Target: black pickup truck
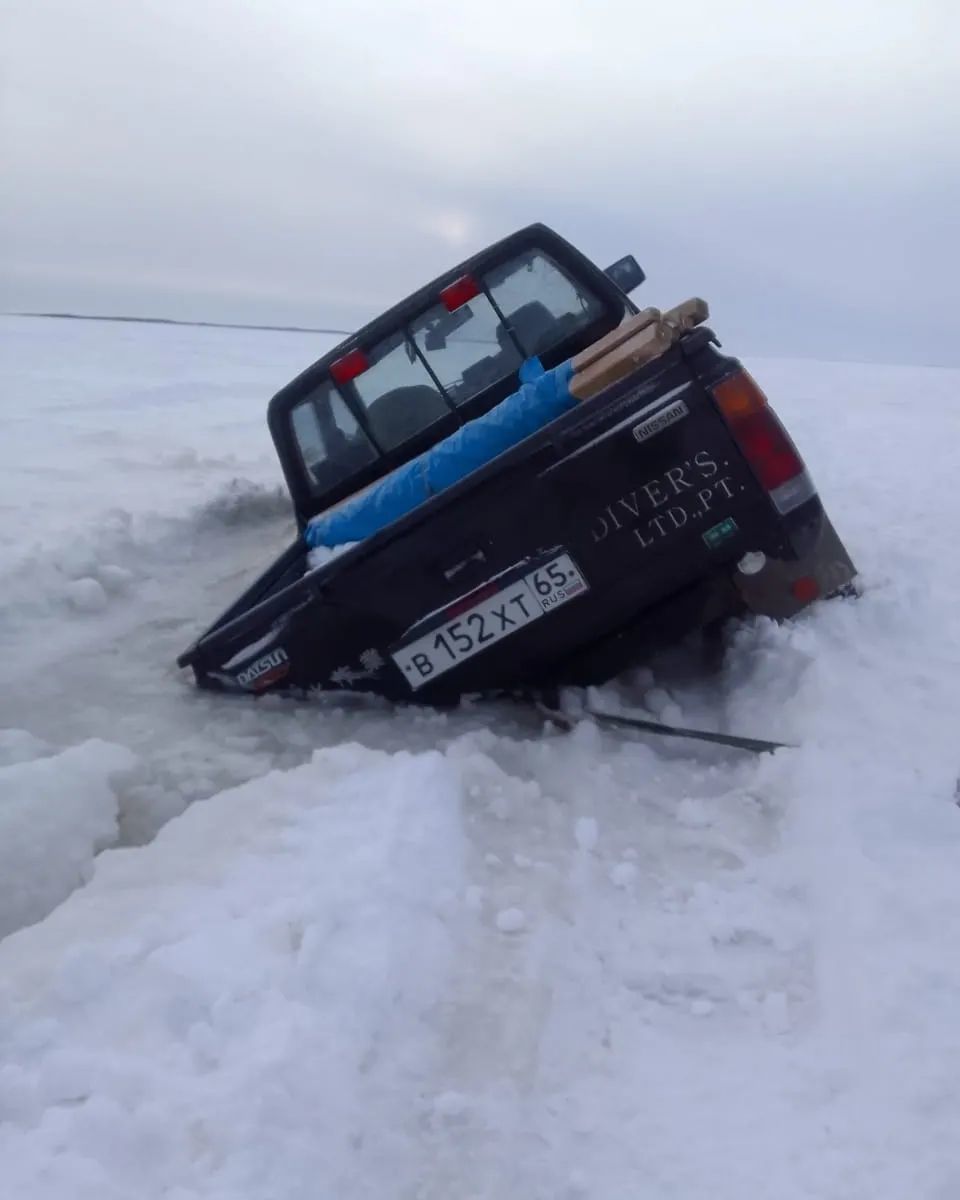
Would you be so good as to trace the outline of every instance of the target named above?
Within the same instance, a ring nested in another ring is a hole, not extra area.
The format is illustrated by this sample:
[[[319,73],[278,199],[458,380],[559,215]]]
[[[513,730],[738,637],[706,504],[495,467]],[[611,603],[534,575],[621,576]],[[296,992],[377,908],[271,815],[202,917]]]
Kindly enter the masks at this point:
[[[535,224],[487,248],[412,295],[322,357],[272,398],[267,418],[294,506],[300,536],[178,660],[205,687],[253,693],[346,690],[376,693],[394,700],[446,705],[464,695],[530,692],[605,680],[686,635],[748,611],[783,619],[850,584],[855,568],[828,519],[803,460],[755,382],[703,324],[680,332],[662,353],[551,421],[457,483],[321,565],[311,567],[303,532],[312,518],[358,495],[516,393],[520,368],[528,359],[549,370],[585,352],[639,312],[627,295],[644,277],[631,256],[603,271],[552,230]]]

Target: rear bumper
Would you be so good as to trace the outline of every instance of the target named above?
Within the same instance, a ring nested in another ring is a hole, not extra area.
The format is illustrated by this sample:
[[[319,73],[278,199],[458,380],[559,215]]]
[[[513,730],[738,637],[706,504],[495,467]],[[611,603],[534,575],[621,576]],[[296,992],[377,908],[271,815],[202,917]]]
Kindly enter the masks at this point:
[[[779,557],[763,553],[763,568],[748,575],[734,563],[714,571],[660,601],[638,612],[628,624],[571,655],[557,668],[554,684],[598,684],[631,666],[648,660],[657,652],[700,631],[749,613],[779,620],[791,618],[818,599],[829,597],[847,588],[856,578],[856,569],[818,498],[783,521],[780,548],[788,552]]]
[[[558,665],[550,681],[555,686],[583,686],[602,683],[630,668],[648,661],[659,651],[681,642],[700,631],[742,614],[744,610],[743,601],[727,571],[716,571],[636,614],[630,622],[616,631],[585,646]]]
[[[756,565],[745,559],[740,561],[747,569],[736,568],[733,577],[733,583],[745,606],[750,612],[778,619],[790,618],[818,599],[829,597],[849,586],[856,577],[856,568],[829,518],[818,502],[816,514],[797,528],[791,539],[797,556],[789,559],[766,557],[760,570],[751,569]]]

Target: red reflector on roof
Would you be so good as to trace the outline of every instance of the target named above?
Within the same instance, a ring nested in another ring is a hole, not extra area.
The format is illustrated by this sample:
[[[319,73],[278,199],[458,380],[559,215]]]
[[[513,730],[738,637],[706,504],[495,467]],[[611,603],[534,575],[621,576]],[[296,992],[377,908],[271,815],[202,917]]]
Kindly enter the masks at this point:
[[[469,302],[481,293],[481,288],[475,279],[470,276],[463,276],[449,285],[440,292],[440,299],[448,311],[453,312]]]
[[[349,352],[341,358],[332,363],[330,367],[330,374],[335,383],[343,385],[366,371],[370,364],[363,351],[356,349]]]

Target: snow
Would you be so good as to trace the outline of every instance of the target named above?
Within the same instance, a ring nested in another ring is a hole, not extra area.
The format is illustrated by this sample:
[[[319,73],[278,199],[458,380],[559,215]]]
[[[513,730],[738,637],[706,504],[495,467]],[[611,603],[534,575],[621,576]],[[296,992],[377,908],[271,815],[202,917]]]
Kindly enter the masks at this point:
[[[599,832],[596,820],[591,817],[581,817],[575,823],[575,835],[577,843],[582,850],[589,851],[595,849],[598,841]]]
[[[960,511],[950,447],[960,431],[958,371],[785,361],[751,363],[805,454],[830,512],[862,572],[864,596],[821,605],[789,625],[750,621],[736,629],[722,675],[706,679],[682,651],[600,689],[596,703],[797,744],[770,757],[599,730],[584,720],[567,736],[507,704],[440,714],[376,706],[250,704],[196,694],[171,666],[174,656],[288,538],[292,527],[263,418],[268,396],[324,349],[311,336],[4,319],[0,490],[0,935],[0,1191],[37,1200],[299,1200],[306,1196],[600,1200],[625,1195],[722,1200],[943,1200],[960,1194],[960,955],[960,822],[956,720],[960,695],[960,562],[950,542]]]
[[[332,547],[320,546],[310,549],[307,554],[308,564],[311,570],[319,569],[360,543],[356,542],[348,542]]]
[[[500,932],[509,934],[522,932],[526,928],[527,922],[526,915],[522,909],[517,907],[511,907],[501,910],[496,917],[496,926]]]
[[[135,758],[128,749],[93,739],[52,756],[0,765],[0,936],[43,917],[91,875],[95,853],[117,840],[118,801],[110,780],[135,764]]]
[[[0,1011],[7,1014],[0,1084],[0,1153],[10,1194],[88,1197],[147,1195],[300,1195],[321,1170],[330,1194],[347,1194],[360,1153],[375,1154],[385,1170],[403,1171],[411,1151],[401,1133],[416,1122],[435,1052],[430,1030],[431,1011],[455,951],[455,931],[442,900],[444,888],[458,880],[457,774],[439,753],[391,756],[355,745],[318,753],[311,763],[196,805],[147,847],[104,854],[92,883],[42,925],[0,943]]]
[[[624,888],[628,887],[636,880],[638,873],[636,865],[630,861],[626,861],[615,864],[610,871],[610,878],[615,886]]]
[[[82,577],[67,584],[64,593],[70,605],[78,611],[91,613],[102,611],[107,607],[108,599],[105,587],[99,580],[89,577]]]

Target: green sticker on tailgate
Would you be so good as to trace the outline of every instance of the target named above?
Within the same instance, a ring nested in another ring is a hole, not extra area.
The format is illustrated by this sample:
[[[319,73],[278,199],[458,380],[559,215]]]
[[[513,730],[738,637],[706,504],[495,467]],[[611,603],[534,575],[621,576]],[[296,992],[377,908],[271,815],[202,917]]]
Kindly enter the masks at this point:
[[[705,544],[711,549],[716,549],[738,533],[738,526],[733,518],[728,517],[702,534]]]

